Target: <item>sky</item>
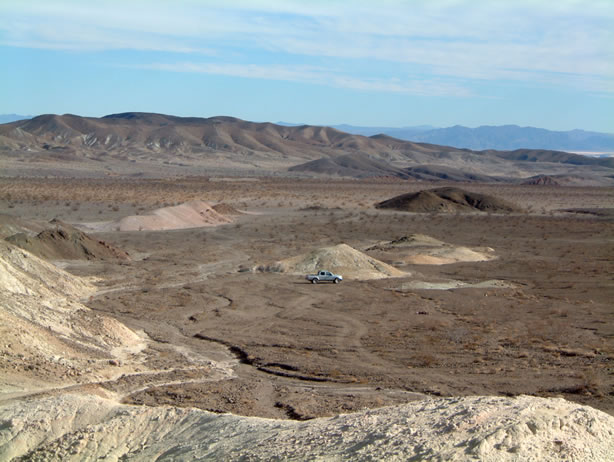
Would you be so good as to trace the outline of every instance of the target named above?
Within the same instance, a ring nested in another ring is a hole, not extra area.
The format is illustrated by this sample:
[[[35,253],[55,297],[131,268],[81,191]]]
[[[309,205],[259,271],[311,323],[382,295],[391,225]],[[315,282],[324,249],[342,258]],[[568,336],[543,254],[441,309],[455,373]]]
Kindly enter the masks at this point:
[[[0,114],[68,113],[96,117],[114,113],[133,111],[204,117],[226,115],[254,121],[279,121],[325,125],[343,124],[388,127],[431,125],[439,127],[517,124],[557,130],[582,129],[614,133],[614,0],[418,0],[396,1],[241,0],[225,1],[189,0],[0,0]]]

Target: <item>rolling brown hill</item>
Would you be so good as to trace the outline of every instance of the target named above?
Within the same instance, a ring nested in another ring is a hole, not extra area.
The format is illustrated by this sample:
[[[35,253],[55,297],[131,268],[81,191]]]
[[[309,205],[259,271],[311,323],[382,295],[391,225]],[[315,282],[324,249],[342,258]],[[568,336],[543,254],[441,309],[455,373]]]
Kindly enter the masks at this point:
[[[522,210],[515,205],[493,196],[466,191],[458,188],[445,187],[447,188],[439,188],[400,195],[376,204],[376,208],[385,209],[391,209],[410,212],[424,213],[437,212],[447,213],[466,212],[487,212],[502,213],[519,212]]]
[[[551,176],[545,175],[539,175],[527,179],[521,184],[532,185],[557,186],[560,186],[561,184],[557,179]]]
[[[593,165],[614,168],[614,158],[610,157],[605,158],[585,156],[567,152],[539,149],[518,149],[511,151],[484,151],[485,153],[492,154],[507,160],[531,162],[540,162],[563,163],[575,165]]]
[[[269,174],[273,172],[293,175],[365,177],[384,176],[430,180],[463,181],[498,181],[505,178],[522,179],[541,174],[568,174],[579,171],[585,176],[596,176],[598,181],[612,181],[613,160],[590,158],[573,154],[550,151],[476,151],[400,140],[385,135],[365,136],[348,134],[330,127],[314,126],[283,126],[270,123],[258,123],[222,116],[207,118],[169,116],[161,114],[132,112],[110,115],[100,118],[50,114],[0,125],[0,161],[5,163],[5,172],[15,171],[24,174],[56,168],[121,175],[138,174],[146,171],[155,176],[166,170],[169,174],[203,174],[224,167],[229,173]]]
[[[434,152],[454,152],[454,148],[429,148],[391,138],[370,138],[358,135],[351,135],[329,127],[307,126],[289,127],[266,123],[253,123],[230,117],[195,118],[143,113],[125,113],[96,118],[71,115],[43,115],[27,120],[0,125],[0,148],[32,148],[36,150],[68,149],[89,153],[100,151],[115,153],[136,149],[142,151],[180,153],[203,153],[217,151],[240,153],[267,153],[272,156],[293,157],[314,160],[325,154],[356,151],[367,154],[401,156],[409,154],[413,151],[428,154]]]

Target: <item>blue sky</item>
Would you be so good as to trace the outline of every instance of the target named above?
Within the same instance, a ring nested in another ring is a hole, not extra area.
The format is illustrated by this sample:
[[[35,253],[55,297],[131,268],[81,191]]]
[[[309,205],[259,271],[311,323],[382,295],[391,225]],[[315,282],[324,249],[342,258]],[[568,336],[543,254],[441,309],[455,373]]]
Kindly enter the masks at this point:
[[[561,130],[576,128],[614,133],[614,0],[555,1],[505,0],[325,1],[271,0],[265,1],[115,0],[0,0],[0,80],[0,113],[38,114],[45,113],[70,113],[91,116],[130,111],[157,112],[185,116],[229,115],[249,120],[374,126],[451,125],[459,124],[468,126],[514,124]]]

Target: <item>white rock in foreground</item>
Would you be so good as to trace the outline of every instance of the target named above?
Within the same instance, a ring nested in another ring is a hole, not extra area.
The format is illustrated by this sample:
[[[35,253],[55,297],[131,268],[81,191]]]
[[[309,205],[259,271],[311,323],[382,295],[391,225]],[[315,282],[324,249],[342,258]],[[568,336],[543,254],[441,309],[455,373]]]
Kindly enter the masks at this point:
[[[121,405],[99,397],[73,394],[12,403],[0,407],[0,460],[21,456],[26,460],[65,461],[98,460],[188,461],[195,460],[413,460],[561,461],[609,461],[614,456],[614,417],[597,410],[560,399],[549,399],[524,396],[515,398],[493,397],[472,397],[431,399],[405,405],[301,422],[285,421],[212,414],[201,410],[166,407],[141,407]]]

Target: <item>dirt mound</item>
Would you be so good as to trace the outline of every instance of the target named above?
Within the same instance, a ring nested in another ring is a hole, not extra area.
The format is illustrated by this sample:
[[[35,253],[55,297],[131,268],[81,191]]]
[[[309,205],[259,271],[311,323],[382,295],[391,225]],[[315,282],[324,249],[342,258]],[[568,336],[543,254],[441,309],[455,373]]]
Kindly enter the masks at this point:
[[[7,460],[21,456],[28,459],[73,461],[105,459],[171,460],[180,461],[203,460],[303,460],[308,453],[310,460],[469,460],[514,461],[522,460],[594,462],[611,460],[614,449],[614,417],[589,407],[554,398],[520,397],[478,397],[430,399],[404,405],[300,422],[214,414],[194,408],[128,406],[94,395],[65,394],[24,402],[9,403],[0,407],[0,426],[5,436],[0,442],[0,459]]]
[[[33,237],[21,232],[7,238],[7,241],[42,258],[50,260],[71,260],[75,259],[98,260],[126,260],[130,258],[127,253],[101,240],[95,239],[70,225],[55,219],[49,223],[54,227],[42,231]]]
[[[260,270],[298,274],[313,273],[321,269],[325,269],[341,275],[345,278],[361,280],[408,276],[408,273],[403,272],[383,262],[369,256],[345,244],[340,244],[335,246],[316,249],[310,252],[279,261],[270,266],[256,268]]]
[[[126,351],[140,348],[143,343],[140,337],[117,321],[97,315],[76,300],[86,297],[94,292],[94,287],[84,279],[74,276],[7,242],[0,241],[0,343],[0,393],[28,390],[49,384],[67,385],[94,377],[101,379],[108,378],[109,361],[123,356]]]
[[[439,188],[400,195],[385,201],[377,203],[375,206],[380,209],[391,209],[403,211],[422,213],[437,212],[449,213],[462,212],[472,212],[476,211],[500,213],[520,212],[522,210],[514,205],[498,198],[488,195],[470,192],[456,188],[446,187],[448,188]]]
[[[525,185],[535,185],[556,186],[560,186],[560,182],[551,176],[545,175],[538,175],[529,178],[521,183]]]
[[[154,211],[147,215],[140,215],[128,216],[112,222],[95,224],[88,224],[87,226],[97,231],[149,231],[182,229],[199,227],[214,226],[230,223],[232,220],[216,211],[211,205],[206,202],[197,200],[174,206],[161,208]]]
[[[219,203],[211,207],[218,213],[222,215],[243,215],[244,213],[237,209],[233,206],[229,204],[225,203]]]
[[[473,262],[488,261],[496,258],[491,248],[477,248],[473,249],[462,246],[455,246],[425,235],[419,234],[412,234],[395,240],[378,244],[367,249],[367,251],[376,252],[379,258],[397,263],[407,264],[438,265],[462,262]]]

